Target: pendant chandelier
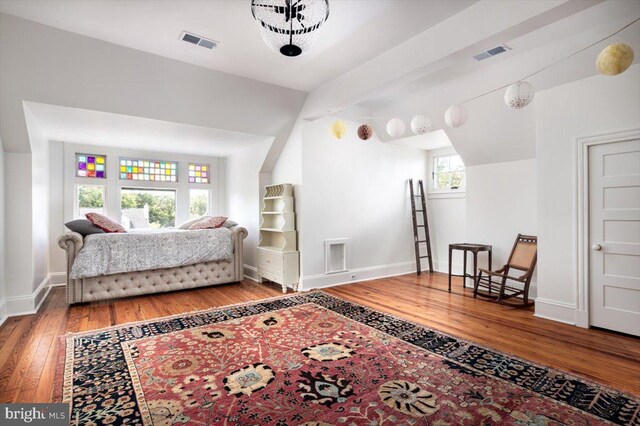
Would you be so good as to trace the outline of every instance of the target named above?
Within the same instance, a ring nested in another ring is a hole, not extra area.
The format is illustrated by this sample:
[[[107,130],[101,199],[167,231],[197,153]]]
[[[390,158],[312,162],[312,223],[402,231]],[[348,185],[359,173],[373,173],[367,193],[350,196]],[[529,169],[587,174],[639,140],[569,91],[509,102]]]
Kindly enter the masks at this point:
[[[266,44],[274,51],[289,57],[295,57],[309,51],[318,36],[318,31],[329,15],[329,7],[328,0],[252,0],[251,8],[254,18],[260,23],[262,36]]]

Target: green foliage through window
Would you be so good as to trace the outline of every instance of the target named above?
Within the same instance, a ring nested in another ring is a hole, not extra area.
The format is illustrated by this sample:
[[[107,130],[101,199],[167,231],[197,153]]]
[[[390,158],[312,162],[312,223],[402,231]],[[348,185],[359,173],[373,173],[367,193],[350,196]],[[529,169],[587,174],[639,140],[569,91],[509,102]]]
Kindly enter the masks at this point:
[[[82,209],[87,208],[104,208],[104,187],[95,185],[83,185],[78,187],[78,207]]]
[[[209,190],[191,189],[190,192],[190,217],[193,218],[199,217],[208,214],[209,198]]]
[[[155,190],[123,188],[121,191],[121,203],[122,221],[124,224],[134,228],[143,228],[147,227],[158,228],[172,227],[175,226],[176,209],[176,192],[173,190]]]
[[[434,157],[434,168],[433,173],[434,189],[455,189],[464,188],[466,185],[466,177],[464,164],[458,155]]]

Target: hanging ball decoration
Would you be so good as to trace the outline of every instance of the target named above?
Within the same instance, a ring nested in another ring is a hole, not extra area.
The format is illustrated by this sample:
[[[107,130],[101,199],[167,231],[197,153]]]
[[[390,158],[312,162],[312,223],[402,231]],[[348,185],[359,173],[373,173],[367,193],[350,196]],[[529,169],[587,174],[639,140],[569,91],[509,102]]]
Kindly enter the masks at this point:
[[[431,119],[427,116],[421,115],[417,115],[412,118],[410,123],[410,127],[414,134],[419,135],[425,134],[430,131],[432,124]]]
[[[345,136],[346,130],[346,125],[344,121],[342,120],[337,120],[332,124],[330,129],[332,136],[336,138],[336,139],[340,139]]]
[[[251,11],[259,26],[264,41],[270,49],[287,57],[295,57],[307,53],[312,47],[329,16],[329,0],[300,0],[296,1],[284,0],[251,0]]]
[[[511,85],[506,89],[504,97],[505,103],[512,108],[517,109],[523,108],[530,104],[534,97],[535,92],[534,88],[530,83],[523,81],[519,81]]]
[[[467,110],[461,105],[453,105],[446,110],[444,119],[446,123],[449,127],[456,128],[460,127],[466,122],[467,118]]]
[[[405,124],[403,120],[399,118],[393,118],[389,120],[386,126],[387,133],[392,137],[399,137],[403,135],[405,131]]]
[[[611,76],[617,75],[625,71],[632,64],[634,57],[634,51],[629,45],[622,43],[614,43],[602,50],[598,56],[596,62],[596,68],[601,74]]]
[[[364,124],[360,126],[359,126],[357,130],[358,137],[362,140],[366,141],[367,140],[371,138],[373,134],[373,129],[370,125]]]

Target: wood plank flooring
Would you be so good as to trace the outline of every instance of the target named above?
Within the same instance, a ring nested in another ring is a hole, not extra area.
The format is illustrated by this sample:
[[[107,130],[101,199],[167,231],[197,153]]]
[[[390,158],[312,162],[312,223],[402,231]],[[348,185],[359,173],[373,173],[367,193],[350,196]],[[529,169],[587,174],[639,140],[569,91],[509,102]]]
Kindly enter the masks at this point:
[[[629,392],[640,395],[640,339],[600,330],[588,330],[534,317],[532,309],[522,310],[495,304],[483,299],[474,299],[471,290],[462,288],[460,279],[455,279],[453,293],[446,292],[447,275],[435,273],[420,276],[408,275],[329,288],[326,292],[427,326],[538,363],[546,365]],[[53,288],[37,315],[10,318],[0,328],[0,402],[49,402],[53,391],[55,367],[58,360],[59,338],[67,332],[83,331],[213,307],[256,300],[281,295],[279,286],[245,282],[192,290],[67,306],[63,287]]]

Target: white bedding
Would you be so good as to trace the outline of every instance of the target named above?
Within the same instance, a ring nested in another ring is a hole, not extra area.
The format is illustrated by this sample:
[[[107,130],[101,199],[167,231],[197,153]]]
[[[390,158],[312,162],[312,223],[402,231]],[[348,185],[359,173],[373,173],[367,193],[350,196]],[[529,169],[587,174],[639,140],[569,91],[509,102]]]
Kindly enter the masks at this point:
[[[232,231],[226,227],[216,229],[194,230],[164,229],[160,230],[139,230],[123,233],[92,234],[85,237],[83,246],[76,258],[72,267],[70,278],[76,279],[127,272],[167,268],[211,261],[228,260],[232,258],[233,252]]]

